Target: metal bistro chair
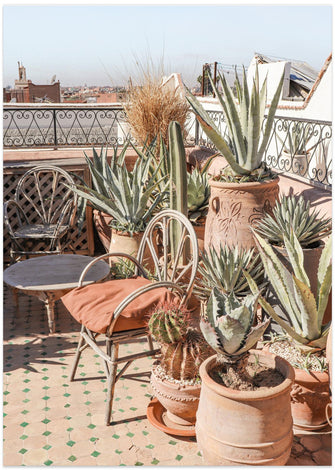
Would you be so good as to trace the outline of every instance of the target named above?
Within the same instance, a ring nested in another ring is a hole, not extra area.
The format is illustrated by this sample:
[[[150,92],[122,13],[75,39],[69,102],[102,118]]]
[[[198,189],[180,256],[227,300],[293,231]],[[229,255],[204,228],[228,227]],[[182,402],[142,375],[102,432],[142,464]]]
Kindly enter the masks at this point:
[[[198,264],[198,248],[197,239],[191,223],[186,217],[177,211],[171,210],[164,210],[150,221],[144,233],[136,260],[131,256],[120,253],[109,253],[98,257],[87,265],[81,275],[77,288],[62,298],[63,302],[73,316],[82,323],[79,342],[70,378],[73,381],[81,354],[89,345],[102,358],[107,378],[107,399],[105,419],[105,424],[110,425],[115,384],[135,359],[157,355],[160,349],[154,349],[153,342],[146,328],[146,321],[145,317],[158,299],[157,292],[164,292],[168,295],[172,294],[180,304],[185,304],[190,299]],[[141,274],[130,284],[130,279],[105,281],[102,283],[81,287],[85,277],[90,268],[99,260],[113,256],[132,260],[136,267],[135,274]],[[119,357],[119,343],[146,336],[150,350],[122,357]],[[183,263],[175,263],[171,258],[171,224],[180,228],[180,236],[176,253],[175,259],[183,259]],[[135,299],[142,308],[146,308],[141,318],[131,319],[131,314],[126,316],[127,306],[132,311]],[[149,262],[154,268],[155,281],[147,281],[147,273],[143,264]],[[118,300],[113,303],[113,288],[118,282]],[[105,344],[105,352],[96,342],[102,333]],[[100,305],[96,298],[105,297],[110,292],[110,303],[106,308],[106,299],[102,300]],[[118,374],[117,368],[120,363],[125,363]],[[105,321],[104,325],[98,325],[100,319]],[[106,321],[106,311],[110,312]]]
[[[13,262],[24,256],[39,254],[61,254],[68,245],[73,250],[69,236],[70,230],[74,223],[74,216],[77,204],[77,195],[67,185],[75,187],[74,179],[64,170],[52,165],[38,165],[25,173],[20,179],[16,188],[14,198],[4,203],[4,219],[11,241],[10,257]]]

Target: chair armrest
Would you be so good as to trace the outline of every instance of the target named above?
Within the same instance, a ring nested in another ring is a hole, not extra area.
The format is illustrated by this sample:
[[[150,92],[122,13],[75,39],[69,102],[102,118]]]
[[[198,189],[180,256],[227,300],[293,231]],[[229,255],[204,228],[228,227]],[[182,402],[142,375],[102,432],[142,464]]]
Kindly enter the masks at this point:
[[[9,218],[9,210],[10,206],[15,206],[15,207],[19,213],[18,221],[20,226],[22,226],[22,222],[20,218],[22,216],[26,224],[29,224],[29,222],[26,216],[26,215],[20,205],[14,200],[9,200],[4,203],[3,209],[4,213],[4,220],[7,228],[11,237],[14,238],[14,234]]]
[[[81,287],[85,277],[90,268],[96,263],[101,260],[106,258],[113,257],[122,257],[130,260],[136,265],[143,277],[147,278],[146,272],[145,271],[143,267],[136,258],[128,254],[120,252],[111,252],[102,255],[96,258],[89,263],[84,269],[81,274],[80,279],[79,277],[78,287]]]
[[[169,288],[177,290],[180,294],[184,294],[184,290],[178,285],[172,282],[168,281],[159,281],[161,282],[156,282],[139,288],[130,294],[121,301],[119,305],[115,308],[113,318],[108,328],[109,335],[113,330],[115,324],[118,318],[122,312],[131,302],[145,293],[152,290],[165,287],[165,288]],[[181,304],[185,301],[185,297],[182,297]]]

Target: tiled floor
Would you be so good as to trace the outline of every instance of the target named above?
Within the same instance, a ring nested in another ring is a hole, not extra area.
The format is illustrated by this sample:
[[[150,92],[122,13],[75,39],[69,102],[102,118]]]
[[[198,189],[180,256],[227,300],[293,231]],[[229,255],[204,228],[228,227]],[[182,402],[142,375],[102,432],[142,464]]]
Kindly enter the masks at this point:
[[[14,318],[15,312],[10,291],[4,288],[4,390],[4,432],[3,465],[8,466],[34,466],[45,465],[49,466],[142,465],[184,466],[203,465],[195,439],[182,440],[165,434],[153,427],[146,418],[146,408],[152,396],[148,377],[151,361],[147,358],[138,360],[128,372],[143,372],[143,376],[123,379],[117,383],[113,418],[117,424],[107,427],[103,424],[106,393],[104,374],[101,362],[90,349],[85,351],[79,366],[76,381],[70,383],[68,378],[79,330],[78,324],[68,315],[61,303],[57,304],[56,334],[48,335],[46,317],[43,306],[37,299],[20,294],[20,313]],[[331,465],[331,434],[327,428],[322,434],[298,434],[295,438],[289,465]],[[133,352],[145,347],[139,342],[121,346],[124,350]]]

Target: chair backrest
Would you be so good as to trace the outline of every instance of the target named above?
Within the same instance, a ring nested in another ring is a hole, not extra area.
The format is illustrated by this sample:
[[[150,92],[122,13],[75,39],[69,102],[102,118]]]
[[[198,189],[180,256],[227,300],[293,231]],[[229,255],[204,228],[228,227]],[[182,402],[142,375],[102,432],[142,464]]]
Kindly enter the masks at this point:
[[[185,300],[187,300],[191,294],[197,270],[199,258],[198,244],[196,235],[193,227],[190,221],[181,213],[171,209],[167,209],[162,211],[150,221],[144,233],[139,249],[137,257],[138,261],[144,266],[148,265],[158,281],[171,281],[183,288]],[[176,246],[173,246],[172,230],[177,234]]]
[[[15,200],[24,211],[30,223],[56,224],[62,215],[66,212],[63,223],[69,225],[71,222],[77,203],[77,194],[66,186],[74,187],[75,183],[71,176],[63,169],[52,165],[38,165],[25,173],[21,178],[18,183],[15,194]]]

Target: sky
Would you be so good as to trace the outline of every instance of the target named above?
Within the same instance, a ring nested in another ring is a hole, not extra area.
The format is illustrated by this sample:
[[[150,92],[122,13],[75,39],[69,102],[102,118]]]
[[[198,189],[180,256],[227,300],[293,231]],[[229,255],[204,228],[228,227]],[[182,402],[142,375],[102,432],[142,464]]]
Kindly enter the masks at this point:
[[[248,66],[255,52],[276,57],[305,61],[319,71],[332,49],[332,5],[249,4],[245,5],[212,4],[208,5],[200,4],[134,4],[130,5],[110,4],[80,4],[75,5],[57,4],[11,5],[4,2],[2,12],[3,31],[2,48],[3,86],[14,86],[14,80],[18,78],[18,61],[22,62],[26,69],[28,79],[37,84],[48,84],[55,74],[61,86],[92,85],[124,85],[130,77],[136,80],[141,66],[159,72],[162,68],[165,75],[179,71],[188,87],[196,84],[196,77],[202,73],[202,64],[216,61],[222,64]]]

